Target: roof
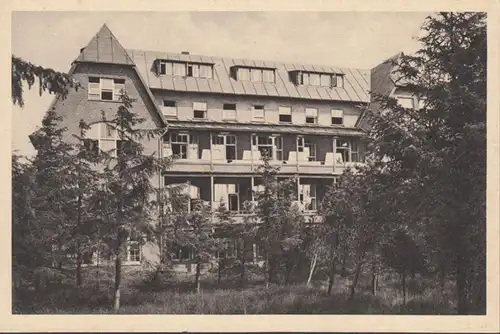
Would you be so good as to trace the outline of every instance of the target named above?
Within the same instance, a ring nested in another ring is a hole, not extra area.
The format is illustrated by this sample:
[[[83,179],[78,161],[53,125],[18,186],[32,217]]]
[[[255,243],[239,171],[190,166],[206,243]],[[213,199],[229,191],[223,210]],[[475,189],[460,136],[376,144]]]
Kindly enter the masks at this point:
[[[361,102],[368,103],[370,99],[369,95],[370,87],[370,70],[314,65],[284,63],[269,61],[225,58],[141,50],[126,50],[134,62],[150,89],[162,89],[176,91],[214,93],[261,96],[337,101]],[[212,79],[164,75],[158,76],[154,71],[154,63],[157,59],[178,61],[214,63],[214,78]],[[298,70],[316,72],[338,73],[344,75],[344,88],[295,85],[289,78],[289,72]],[[265,68],[265,67],[276,68],[276,83],[241,81],[236,80],[230,75],[232,66],[245,66]]]
[[[301,125],[258,124],[249,123],[233,122],[229,121],[225,122],[218,122],[198,120],[196,121],[169,121],[169,130],[176,129],[195,129],[221,131],[230,131],[234,132],[241,131],[265,132],[309,135],[313,134],[320,135],[329,135],[352,136],[356,137],[363,136],[364,132],[358,128],[338,127],[328,127]]]
[[[82,48],[78,57],[73,63],[70,72],[67,74],[71,75],[74,71],[77,63],[83,62],[102,63],[110,64],[129,65],[133,68],[145,90],[161,122],[166,126],[167,123],[160,108],[156,102],[151,90],[147,87],[146,83],[140,72],[126,51],[105,23],[99,31],[91,40],[86,47]],[[57,100],[56,97],[51,106],[51,109]]]
[[[87,62],[108,63],[126,65],[134,65],[134,63],[127,53],[106,24],[104,24],[96,35],[91,40],[85,48],[82,48],[79,57],[74,61],[79,62]]]

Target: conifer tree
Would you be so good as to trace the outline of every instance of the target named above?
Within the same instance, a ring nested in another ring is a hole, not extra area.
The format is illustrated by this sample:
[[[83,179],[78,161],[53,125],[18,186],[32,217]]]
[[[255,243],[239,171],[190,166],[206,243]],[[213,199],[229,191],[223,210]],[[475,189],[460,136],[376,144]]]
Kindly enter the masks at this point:
[[[122,263],[126,255],[126,250],[128,242],[136,242],[141,244],[148,240],[152,240],[153,227],[158,221],[158,208],[154,205],[158,202],[154,197],[158,192],[153,183],[153,177],[170,166],[170,158],[157,158],[154,154],[145,154],[142,141],[156,139],[164,133],[165,129],[145,129],[140,126],[146,121],[131,110],[132,103],[129,97],[124,93],[121,97],[122,103],[112,119],[106,119],[103,114],[102,122],[118,133],[118,139],[116,149],[101,153],[105,158],[104,166],[101,176],[101,184],[98,196],[99,210],[101,214],[100,222],[101,236],[115,262],[115,276],[113,296],[113,308],[116,313],[120,307],[120,293],[122,274]]]

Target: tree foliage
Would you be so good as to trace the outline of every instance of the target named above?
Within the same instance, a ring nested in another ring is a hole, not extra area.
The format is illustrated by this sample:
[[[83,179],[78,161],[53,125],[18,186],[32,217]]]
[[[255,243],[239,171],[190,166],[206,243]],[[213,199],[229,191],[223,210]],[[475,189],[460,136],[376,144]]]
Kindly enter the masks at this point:
[[[22,107],[24,106],[24,101],[23,97],[24,89],[24,84],[27,84],[29,90],[38,82],[40,97],[46,90],[51,94],[57,94],[64,98],[65,98],[71,88],[79,89],[80,84],[72,79],[69,75],[52,69],[39,66],[33,64],[13,55],[12,56],[11,95],[13,104]]]

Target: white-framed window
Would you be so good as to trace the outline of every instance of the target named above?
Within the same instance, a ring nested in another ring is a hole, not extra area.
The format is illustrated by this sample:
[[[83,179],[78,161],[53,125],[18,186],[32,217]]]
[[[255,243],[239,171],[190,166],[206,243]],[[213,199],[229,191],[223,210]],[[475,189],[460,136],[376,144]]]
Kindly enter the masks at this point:
[[[344,76],[342,75],[336,75],[336,87],[343,88],[344,86]]]
[[[309,73],[309,85],[316,86],[320,86],[320,74],[315,73],[311,73],[310,75]]]
[[[339,163],[354,162],[359,162],[359,156],[358,141],[355,139],[336,139],[336,150],[337,158],[340,159]]]
[[[232,212],[239,212],[240,208],[239,197],[239,184],[237,183],[225,184],[221,184],[215,183],[213,188],[214,194],[214,199],[218,202],[222,200],[226,205],[228,210]]]
[[[299,200],[302,206],[305,211],[316,211],[317,209],[316,185],[316,184],[311,183],[313,184],[299,184]]]
[[[414,101],[413,97],[398,96],[397,98],[396,96],[397,102],[401,107],[409,109],[414,109]]]
[[[236,79],[239,81],[264,82],[275,83],[275,71],[272,69],[250,68],[241,67],[237,69],[236,75]]]
[[[318,120],[318,109],[316,108],[305,108],[306,123],[309,124],[317,124]]]
[[[297,151],[300,152],[304,152],[304,148],[308,148],[309,150],[308,161],[316,161],[316,143],[312,140],[309,138],[305,138],[301,136],[297,136]]]
[[[251,81],[254,82],[261,82],[262,80],[262,70],[260,69],[251,69],[250,71],[251,77]]]
[[[207,78],[209,79],[213,78],[213,66],[209,64],[203,64],[186,62],[160,61],[158,67],[158,73],[161,75],[186,76],[191,77]]]
[[[264,121],[265,117],[265,114],[264,105],[253,105],[252,110],[252,120],[257,121]]]
[[[207,103],[205,102],[193,102],[193,118],[202,119],[206,119],[207,117]]]
[[[125,79],[117,79],[94,77],[89,77],[88,90],[88,99],[91,100],[116,101],[120,101],[121,94],[125,91]]]
[[[237,116],[236,108],[236,104],[234,103],[224,103],[223,106],[223,119],[228,120],[236,120]]]
[[[237,144],[237,136],[230,134],[218,134],[212,136],[212,145],[217,146],[222,150],[226,160],[229,162],[236,160]]]
[[[284,123],[291,123],[292,121],[291,107],[287,106],[280,106],[279,109],[279,122]]]
[[[84,140],[84,144],[87,149],[91,151],[95,154],[99,154],[99,152],[103,152],[113,157],[117,157],[121,152],[122,149],[126,148],[127,140],[120,140],[119,134],[116,128],[112,124],[104,122],[99,122],[91,125],[89,132],[89,137]]]
[[[237,80],[240,81],[249,81],[250,79],[250,69],[246,68],[238,68],[237,73]]]
[[[138,263],[141,262],[141,249],[140,244],[138,240],[130,239],[127,243],[127,257],[126,261],[129,262],[134,262]]]
[[[187,159],[189,136],[187,133],[173,133],[170,137],[170,145],[172,152],[172,154],[178,158],[179,159]]]
[[[263,73],[262,76],[263,82],[274,83],[275,81],[275,74],[274,70],[266,69],[265,69],[261,72]]]
[[[343,110],[339,109],[332,109],[331,112],[331,124],[334,125],[343,125]]]
[[[273,136],[263,135],[253,135],[252,138],[252,144],[261,154],[262,157],[266,154],[272,159],[274,159],[274,140]]]
[[[164,116],[173,117],[177,117],[177,108],[176,101],[167,100],[163,100],[163,102],[162,111]]]
[[[320,85],[324,87],[330,87],[332,84],[332,75],[326,74],[321,74],[320,79]]]

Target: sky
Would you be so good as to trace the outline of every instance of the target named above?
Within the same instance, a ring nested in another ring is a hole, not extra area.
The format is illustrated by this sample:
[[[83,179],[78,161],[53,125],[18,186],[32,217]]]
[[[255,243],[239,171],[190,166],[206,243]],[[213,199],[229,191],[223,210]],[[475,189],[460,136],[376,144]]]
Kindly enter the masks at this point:
[[[418,12],[260,12],[256,11],[224,12],[12,12],[12,53],[35,64],[61,71],[68,71],[72,62],[78,55],[80,48],[85,47],[105,22],[125,48],[171,52],[188,51],[192,54],[325,65],[369,69],[401,51],[409,53],[418,49],[417,37],[422,23],[430,13]],[[23,155],[33,155],[34,151],[27,137],[41,124],[41,120],[54,96],[45,93],[40,97],[36,88],[24,92],[25,108],[13,107],[12,120],[12,149]]]

